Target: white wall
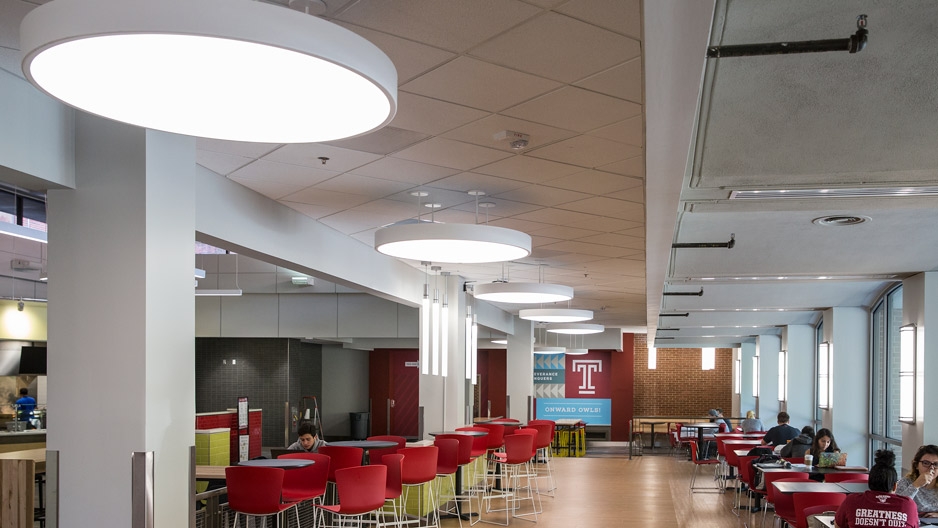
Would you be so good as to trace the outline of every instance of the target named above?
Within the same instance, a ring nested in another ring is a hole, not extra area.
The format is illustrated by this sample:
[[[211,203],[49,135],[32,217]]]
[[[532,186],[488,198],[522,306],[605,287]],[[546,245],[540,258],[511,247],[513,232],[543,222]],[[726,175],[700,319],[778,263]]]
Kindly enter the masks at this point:
[[[938,434],[938,405],[934,404],[938,397],[938,386],[928,381],[938,378],[938,332],[928,332],[929,328],[938,328],[938,271],[918,274],[903,281],[903,324],[913,323],[917,325],[917,349],[918,387],[916,424],[903,424],[902,443],[902,455],[903,465],[907,468],[919,446],[926,444],[934,444]]]
[[[769,416],[777,416],[780,410],[778,398],[778,358],[781,347],[781,340],[779,336],[771,335],[760,335],[757,339],[757,345],[759,349],[760,359],[759,379],[760,379],[759,401],[760,415]]]
[[[742,343],[740,349],[740,356],[742,360],[741,371],[740,414],[744,416],[746,411],[751,410],[755,410],[757,415],[763,422],[766,427],[771,427],[775,422],[775,415],[771,416],[761,413],[756,404],[755,398],[753,397],[752,368],[753,360],[756,350],[756,343]]]
[[[528,399],[533,397],[533,322],[515,318],[515,335],[508,335],[508,344],[506,354],[507,395],[509,399],[508,417],[524,421],[528,421]]]
[[[869,311],[861,307],[835,307],[824,311],[824,339],[830,342],[833,351],[832,374],[833,395],[830,410],[823,413],[822,426],[831,429],[841,450],[850,454],[848,462],[864,465],[869,464],[869,389],[857,390],[869,386]]]
[[[783,328],[782,341],[782,347],[788,350],[788,412],[791,417],[791,424],[796,427],[812,424],[814,420],[815,390],[815,329],[808,325],[791,325]]]

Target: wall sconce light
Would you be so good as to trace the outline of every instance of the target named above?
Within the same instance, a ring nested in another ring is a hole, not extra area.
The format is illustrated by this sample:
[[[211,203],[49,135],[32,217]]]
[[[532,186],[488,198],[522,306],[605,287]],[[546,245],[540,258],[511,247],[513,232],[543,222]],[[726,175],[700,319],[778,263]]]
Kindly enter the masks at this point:
[[[752,394],[754,398],[759,398],[759,363],[760,359],[759,356],[754,356],[752,366]]]
[[[655,347],[648,347],[648,370],[655,370],[657,366],[657,351]]]
[[[742,362],[739,358],[735,359],[734,372],[734,394],[741,395],[741,372],[742,368],[741,366]]]
[[[908,324],[900,327],[900,356],[899,379],[900,396],[899,421],[907,423],[916,423],[916,371],[917,355],[916,351],[917,337],[917,329],[915,324]]]
[[[787,402],[787,350],[780,350],[778,357],[778,402]]]
[[[818,345],[818,375],[817,379],[818,385],[818,407],[822,409],[831,409],[831,383],[832,345],[828,342],[823,342]]]
[[[701,351],[702,366],[702,370],[715,370],[715,348],[702,348]]]

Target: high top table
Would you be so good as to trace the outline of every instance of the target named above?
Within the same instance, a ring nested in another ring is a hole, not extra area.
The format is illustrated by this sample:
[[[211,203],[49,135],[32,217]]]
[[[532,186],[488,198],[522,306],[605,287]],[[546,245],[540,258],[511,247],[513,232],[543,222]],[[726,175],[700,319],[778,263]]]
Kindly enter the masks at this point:
[[[696,429],[697,433],[698,453],[698,458],[701,459],[705,458],[706,453],[703,446],[704,432],[705,429],[714,429],[719,430],[720,425],[716,422],[701,422],[699,423],[687,423],[682,425],[682,428],[687,428]]]

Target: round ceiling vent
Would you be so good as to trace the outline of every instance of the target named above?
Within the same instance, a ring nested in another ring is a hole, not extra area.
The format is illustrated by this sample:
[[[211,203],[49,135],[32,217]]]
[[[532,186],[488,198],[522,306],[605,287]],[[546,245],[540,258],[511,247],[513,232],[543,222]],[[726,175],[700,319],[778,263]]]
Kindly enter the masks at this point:
[[[871,218],[865,216],[849,215],[834,215],[830,216],[822,217],[813,220],[814,224],[822,226],[851,226],[871,221]]]

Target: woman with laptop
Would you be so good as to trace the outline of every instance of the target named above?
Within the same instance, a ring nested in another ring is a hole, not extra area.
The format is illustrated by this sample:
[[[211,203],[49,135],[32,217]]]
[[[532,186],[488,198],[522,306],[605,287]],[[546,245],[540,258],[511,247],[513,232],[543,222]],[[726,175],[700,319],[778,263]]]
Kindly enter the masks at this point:
[[[888,450],[877,450],[875,457],[875,462],[870,472],[869,481],[869,491],[849,494],[837,511],[834,519],[836,528],[850,528],[876,526],[885,526],[903,528],[919,528],[919,520],[914,502],[907,497],[895,494],[898,477],[895,467],[895,454]]]
[[[830,429],[826,428],[822,428],[815,434],[812,446],[809,452],[813,457],[813,465],[819,466],[822,459],[821,453],[834,453],[840,451]]]
[[[910,473],[898,482],[897,494],[911,498],[916,504],[919,516],[923,518],[938,518],[938,479],[935,478],[938,473],[938,446],[932,445],[923,445],[918,450],[912,461]]]

